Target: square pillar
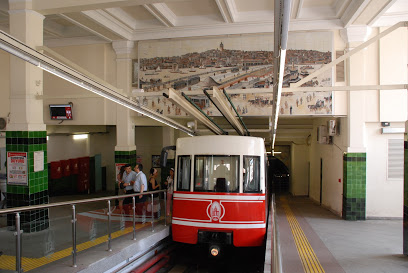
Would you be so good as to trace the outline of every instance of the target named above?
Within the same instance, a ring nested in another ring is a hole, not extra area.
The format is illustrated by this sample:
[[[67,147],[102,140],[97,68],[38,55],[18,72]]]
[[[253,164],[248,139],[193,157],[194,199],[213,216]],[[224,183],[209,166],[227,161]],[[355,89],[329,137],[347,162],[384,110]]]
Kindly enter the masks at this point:
[[[343,204],[342,215],[343,219],[348,220],[366,220],[366,153],[344,153],[343,158],[343,175],[344,179],[343,188]]]
[[[6,152],[15,152],[26,153],[27,171],[27,185],[17,185],[7,184],[7,204],[8,208],[26,206],[45,204],[49,204],[48,185],[48,173],[47,154],[46,131],[6,131]],[[41,231],[49,227],[49,216],[48,209],[40,209],[21,213],[21,228],[26,233]],[[44,153],[43,170],[34,172],[34,152],[42,152]],[[15,226],[15,214],[7,214],[7,226]]]

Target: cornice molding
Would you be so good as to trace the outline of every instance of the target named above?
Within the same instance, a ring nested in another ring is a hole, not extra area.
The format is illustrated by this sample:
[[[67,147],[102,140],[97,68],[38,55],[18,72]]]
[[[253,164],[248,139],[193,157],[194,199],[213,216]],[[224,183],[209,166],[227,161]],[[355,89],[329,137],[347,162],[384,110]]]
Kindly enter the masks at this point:
[[[136,30],[133,34],[133,40],[136,41],[160,39],[173,38],[195,37],[217,35],[240,34],[265,33],[272,33],[274,29],[274,25],[273,21],[265,21],[261,22],[253,22],[231,23],[214,24],[195,26],[188,26],[168,28],[163,27],[163,28],[151,30],[148,29],[144,30]],[[343,25],[339,19],[335,19],[333,20],[297,20],[290,23],[289,30],[292,31],[315,31],[341,29]]]
[[[113,48],[115,51],[117,55],[129,54],[133,52],[134,46],[135,43],[133,41],[123,40],[121,41],[113,41],[112,44]]]
[[[343,40],[349,45],[355,43],[361,43],[367,41],[368,37],[371,32],[371,27],[365,26],[353,26],[340,30],[340,35]]]

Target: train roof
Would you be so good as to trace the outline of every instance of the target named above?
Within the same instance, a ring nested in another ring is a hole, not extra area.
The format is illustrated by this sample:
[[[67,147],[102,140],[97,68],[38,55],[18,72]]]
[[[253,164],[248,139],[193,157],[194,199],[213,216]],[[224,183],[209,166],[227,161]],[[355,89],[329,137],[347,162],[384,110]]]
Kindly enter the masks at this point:
[[[237,155],[241,154],[245,155],[264,155],[265,151],[264,141],[263,138],[246,136],[215,135],[208,136],[201,136],[182,138],[177,139],[177,154],[199,154],[206,155],[204,154],[221,155]]]

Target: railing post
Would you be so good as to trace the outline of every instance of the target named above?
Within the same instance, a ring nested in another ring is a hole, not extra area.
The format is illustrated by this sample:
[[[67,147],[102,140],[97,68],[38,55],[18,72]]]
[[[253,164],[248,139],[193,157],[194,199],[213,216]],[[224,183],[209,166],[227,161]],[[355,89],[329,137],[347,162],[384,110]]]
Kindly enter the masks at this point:
[[[112,251],[111,246],[111,203],[109,199],[108,201],[108,251]]]
[[[152,232],[154,232],[154,207],[153,209],[154,203],[153,194],[151,194],[151,215],[152,219],[151,220]]]
[[[76,209],[75,205],[72,205],[72,221],[71,219],[72,225],[72,247],[73,245],[72,251],[73,267],[77,267],[76,260],[77,253],[76,242],[76,220],[77,222],[76,215]]]
[[[17,273],[22,273],[21,253],[21,234],[22,232],[20,228],[20,216],[19,212],[17,212],[15,217],[16,233],[15,232],[16,238],[16,269]]]
[[[135,196],[132,197],[133,211],[133,240],[136,240],[136,226],[135,222],[137,220],[135,219],[136,217],[135,213],[136,205],[135,200]]]
[[[165,222],[165,226],[167,226],[167,192],[168,191],[164,192],[164,208]]]

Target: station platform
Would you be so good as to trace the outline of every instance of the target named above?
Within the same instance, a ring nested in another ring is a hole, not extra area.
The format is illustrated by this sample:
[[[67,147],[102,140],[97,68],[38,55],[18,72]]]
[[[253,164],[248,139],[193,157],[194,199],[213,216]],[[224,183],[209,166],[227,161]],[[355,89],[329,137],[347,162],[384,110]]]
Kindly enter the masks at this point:
[[[294,197],[287,195],[276,197],[276,208],[283,272],[288,273],[318,272],[337,273],[369,273],[384,272],[397,273],[408,272],[408,256],[402,255],[403,229],[402,220],[382,220],[346,221],[305,197]],[[163,214],[153,220],[153,228],[149,218],[145,224],[141,219],[137,219],[136,230],[136,240],[133,240],[133,229],[131,217],[120,216],[115,209],[112,214],[112,250],[108,252],[106,202],[77,205],[77,267],[72,267],[71,211],[69,207],[50,208],[50,229],[30,234],[23,234],[22,240],[23,252],[22,265],[24,272],[84,272],[111,272],[158,242],[170,237],[170,220],[165,226]],[[4,273],[15,272],[15,237],[5,224],[5,217],[0,217],[0,251],[4,252],[0,257],[0,272]],[[67,201],[100,196],[83,195],[51,198],[51,202]],[[272,272],[267,269],[263,272]]]
[[[403,220],[381,220],[345,221],[328,210],[315,203],[306,197],[293,197],[289,196],[277,196],[276,200],[280,245],[282,257],[282,266],[283,272],[295,273],[299,272],[356,273],[375,273],[379,272],[396,273],[408,272],[408,256],[403,255]]]

